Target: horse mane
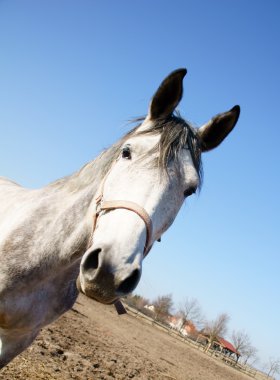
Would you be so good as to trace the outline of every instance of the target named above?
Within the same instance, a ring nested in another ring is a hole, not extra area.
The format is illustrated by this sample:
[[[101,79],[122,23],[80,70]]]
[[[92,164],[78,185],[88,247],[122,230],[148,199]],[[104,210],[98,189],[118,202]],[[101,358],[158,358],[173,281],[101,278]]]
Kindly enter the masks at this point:
[[[170,161],[174,161],[175,165],[179,165],[179,152],[183,149],[189,149],[195,167],[199,176],[199,186],[201,186],[203,174],[201,156],[201,150],[199,142],[196,135],[195,129],[176,112],[167,118],[157,120],[148,127],[139,131],[138,130],[145,118],[144,116],[131,121],[138,124],[127,133],[117,142],[105,150],[94,160],[86,164],[78,171],[72,175],[58,180],[48,186],[57,187],[70,186],[73,182],[73,191],[78,190],[94,182],[99,183],[106,174],[115,160],[119,156],[121,148],[129,138],[135,136],[160,134],[160,139],[158,143],[149,153],[159,152],[159,156],[155,163],[160,169],[166,171]],[[79,184],[74,180],[79,177]]]
[[[137,131],[141,124],[139,124],[130,132],[124,136],[124,140],[133,135],[142,135],[149,134],[153,135],[160,134],[160,139],[157,145],[152,150],[151,154],[159,150],[159,156],[157,161],[158,165],[161,169],[167,170],[169,162],[174,161],[175,165],[179,165],[179,152],[183,149],[189,149],[194,165],[199,176],[200,187],[202,185],[203,175],[203,170],[201,156],[201,149],[199,141],[196,135],[196,130],[185,120],[181,116],[179,112],[174,113],[167,118],[157,120],[155,123],[151,123],[150,127],[144,130]],[[142,122],[145,118],[135,119]]]

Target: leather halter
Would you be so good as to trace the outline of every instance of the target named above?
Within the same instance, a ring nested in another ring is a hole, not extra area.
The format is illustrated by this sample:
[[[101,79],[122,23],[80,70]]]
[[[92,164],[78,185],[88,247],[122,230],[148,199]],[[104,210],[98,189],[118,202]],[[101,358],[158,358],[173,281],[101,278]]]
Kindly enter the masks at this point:
[[[131,201],[119,200],[107,201],[103,200],[103,193],[105,182],[112,168],[112,166],[102,181],[98,190],[97,194],[95,198],[96,208],[95,212],[93,216],[93,225],[91,237],[88,245],[92,244],[93,236],[97,223],[98,219],[103,211],[105,212],[110,211],[117,209],[125,209],[135,213],[142,219],[145,224],[146,228],[146,240],[143,253],[143,257],[146,257],[152,246],[153,225],[152,221],[146,210],[141,206],[136,203]]]
[[[95,198],[96,209],[93,215],[93,224],[91,236],[88,245],[88,249],[93,241],[93,237],[97,224],[98,219],[101,215],[102,211],[103,212],[111,211],[117,209],[125,209],[135,213],[142,219],[145,224],[146,228],[146,240],[143,253],[143,257],[145,258],[149,252],[152,246],[153,225],[150,217],[145,209],[141,206],[134,202],[130,201],[121,200],[105,201],[103,199],[103,193],[105,182],[112,168],[113,164],[108,172],[103,179],[100,185]],[[126,310],[121,301],[118,299],[113,303],[119,315],[120,314],[125,314]]]

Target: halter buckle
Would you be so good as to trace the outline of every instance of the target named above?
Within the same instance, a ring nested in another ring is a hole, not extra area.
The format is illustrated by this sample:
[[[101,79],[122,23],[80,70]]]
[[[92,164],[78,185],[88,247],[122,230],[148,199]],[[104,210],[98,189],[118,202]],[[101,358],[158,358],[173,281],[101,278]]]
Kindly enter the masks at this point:
[[[96,204],[96,214],[98,215],[101,211],[101,202],[100,202]]]
[[[100,196],[96,198],[96,208],[95,206],[96,211],[96,215],[98,215],[102,210],[102,206],[101,208],[102,204],[102,195],[100,195]]]

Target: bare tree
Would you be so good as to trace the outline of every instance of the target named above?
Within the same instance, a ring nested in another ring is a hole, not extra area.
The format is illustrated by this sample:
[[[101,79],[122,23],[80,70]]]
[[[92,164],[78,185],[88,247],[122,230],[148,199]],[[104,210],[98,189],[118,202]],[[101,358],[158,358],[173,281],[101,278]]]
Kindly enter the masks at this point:
[[[153,304],[155,311],[155,319],[158,320],[165,321],[165,320],[169,315],[173,306],[173,302],[171,293],[166,295],[160,296],[155,299],[153,303]]]
[[[246,362],[243,363],[246,364],[250,357],[251,358],[256,358],[256,355],[257,349],[252,346],[249,335],[243,331],[233,331],[231,338],[234,346],[236,350],[237,351],[244,357],[246,358]],[[237,356],[237,361],[239,357],[240,356]]]
[[[227,313],[223,313],[219,315],[218,315],[216,319],[206,323],[204,330],[204,331],[207,335],[208,339],[208,344],[206,347],[205,351],[208,351],[211,347],[214,341],[219,339],[217,338],[222,337],[226,334],[227,330],[227,325],[230,319],[230,318]]]
[[[252,346],[249,346],[245,349],[244,349],[242,353],[243,363],[245,366],[250,360],[250,364],[256,363],[259,359],[257,356],[257,352],[258,352],[257,348],[256,348]]]
[[[268,370],[267,377],[272,377],[276,374],[280,374],[280,359],[278,358],[276,359],[270,358],[267,364],[266,363],[266,367]]]
[[[201,308],[196,298],[189,298],[187,297],[182,304],[179,305],[178,313],[182,321],[181,322],[181,328],[187,323],[191,322],[195,324],[195,325],[199,325],[201,324],[203,319],[202,314]]]
[[[145,305],[149,304],[149,300],[145,298],[140,295],[134,294],[136,295],[134,295],[131,294],[126,297],[126,301],[128,305],[137,309],[137,310],[141,310],[143,309]]]

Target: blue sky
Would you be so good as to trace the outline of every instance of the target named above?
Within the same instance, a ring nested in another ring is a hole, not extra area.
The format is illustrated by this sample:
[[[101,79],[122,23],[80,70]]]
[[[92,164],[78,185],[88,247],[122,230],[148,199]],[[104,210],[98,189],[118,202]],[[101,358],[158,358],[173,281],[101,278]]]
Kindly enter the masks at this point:
[[[214,151],[204,155],[204,185],[200,195],[190,198],[183,207],[174,224],[145,260],[142,279],[137,291],[151,299],[161,294],[172,293],[176,305],[188,296],[197,298],[208,319],[215,318],[221,311],[231,315],[230,330],[245,330],[258,350],[262,362],[279,355],[278,343],[280,339],[279,320],[280,315],[279,200],[280,187],[279,172],[279,133],[278,119],[280,76],[279,72],[280,6],[278,1],[221,0],[125,1],[53,1],[16,1],[0,0],[0,174],[11,178],[27,187],[36,188],[75,171],[120,137],[128,128],[126,124],[129,119],[145,114],[151,97],[163,78],[171,71],[180,67],[187,67],[188,73],[184,81],[184,97],[179,108],[184,117],[197,125],[204,123],[214,115],[240,103],[241,116],[236,128],[225,142]]]

